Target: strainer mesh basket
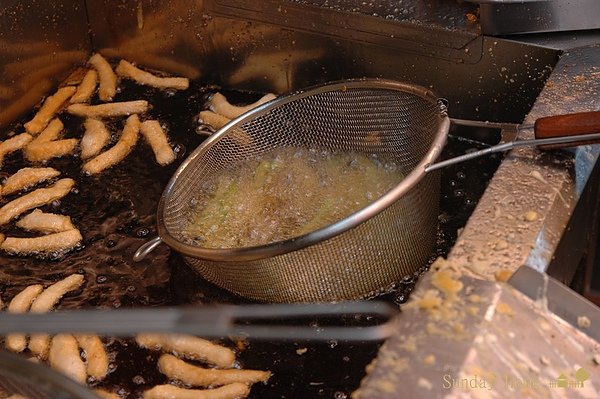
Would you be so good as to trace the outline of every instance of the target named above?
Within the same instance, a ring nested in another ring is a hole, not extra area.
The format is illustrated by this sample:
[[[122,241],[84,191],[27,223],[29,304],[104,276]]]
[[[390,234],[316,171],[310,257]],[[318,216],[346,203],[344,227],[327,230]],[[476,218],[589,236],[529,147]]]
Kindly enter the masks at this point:
[[[439,197],[439,178],[436,173],[425,174],[422,167],[427,160],[433,160],[439,153],[447,132],[446,116],[436,97],[424,88],[385,80],[354,80],[324,85],[277,99],[243,115],[210,138],[187,158],[171,180],[159,204],[159,234],[166,243],[186,256],[186,261],[206,279],[230,291],[255,300],[274,302],[323,301],[361,298],[378,292],[424,265],[435,246]],[[304,236],[260,247],[224,249],[201,248],[190,244],[184,233],[192,200],[198,193],[200,184],[209,176],[279,147],[299,147],[376,154],[399,165],[398,186],[363,209],[340,221]]]

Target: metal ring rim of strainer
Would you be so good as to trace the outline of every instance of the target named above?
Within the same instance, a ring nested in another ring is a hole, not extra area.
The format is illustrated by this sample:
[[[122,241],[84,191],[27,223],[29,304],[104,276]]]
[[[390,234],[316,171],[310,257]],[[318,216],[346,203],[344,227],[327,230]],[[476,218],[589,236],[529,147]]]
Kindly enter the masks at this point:
[[[214,261],[249,261],[263,259],[292,252],[321,242],[353,228],[375,216],[395,202],[419,183],[426,174],[425,167],[434,162],[439,156],[446,143],[450,120],[447,114],[446,101],[435,95],[433,91],[422,86],[393,80],[374,78],[360,78],[324,83],[279,97],[253,109],[233,120],[209,137],[184,160],[171,178],[160,198],[157,209],[157,228],[159,237],[171,248],[184,255]],[[375,88],[401,91],[416,95],[438,106],[440,122],[428,151],[415,168],[395,187],[387,193],[367,206],[339,221],[304,235],[281,241],[253,247],[225,248],[204,248],[184,243],[168,231],[162,214],[179,177],[186,168],[213,145],[236,127],[275,108],[298,99],[321,93],[352,88]]]

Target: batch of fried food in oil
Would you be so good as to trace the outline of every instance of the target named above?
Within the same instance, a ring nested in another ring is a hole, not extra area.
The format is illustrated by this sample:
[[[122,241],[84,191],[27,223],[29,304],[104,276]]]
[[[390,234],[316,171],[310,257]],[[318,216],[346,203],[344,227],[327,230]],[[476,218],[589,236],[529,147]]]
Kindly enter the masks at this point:
[[[83,175],[96,175],[116,165],[129,155],[142,136],[151,149],[158,165],[168,165],[175,160],[176,154],[160,121],[146,118],[146,113],[153,105],[147,100],[116,102],[112,101],[118,89],[119,79],[130,79],[139,84],[169,90],[188,90],[188,78],[160,76],[144,70],[125,60],[120,60],[115,68],[101,54],[94,54],[87,63],[88,69],[78,84],[61,87],[43,101],[33,118],[23,125],[24,131],[14,133],[0,141],[0,171],[4,157],[19,150],[28,164],[0,182],[0,249],[9,255],[45,257],[51,254],[55,257],[76,248],[84,239],[80,230],[68,215],[49,213],[39,209],[69,195],[76,187],[75,180],[61,176],[61,171],[45,165],[52,158],[70,156],[80,160]],[[139,334],[134,340],[140,347],[161,353],[156,368],[169,379],[167,384],[156,386],[143,392],[143,398],[243,398],[249,396],[251,384],[267,381],[272,373],[267,371],[239,369],[233,349],[193,336],[166,334]],[[104,339],[94,334],[36,334],[29,336],[22,334],[12,334],[4,338],[4,348],[14,352],[27,354],[32,360],[45,362],[81,384],[93,386],[109,376],[114,355],[107,352]],[[73,274],[61,280],[47,284],[31,284],[12,298],[5,298],[6,306],[0,301],[1,310],[15,313],[52,311],[64,295],[82,288],[87,277],[82,274]],[[61,116],[65,113],[81,117],[85,132],[81,138],[66,138]],[[27,233],[26,237],[5,235],[2,230],[14,221],[15,227]],[[107,122],[121,123],[122,128],[114,145]],[[104,398],[121,398],[122,392],[94,389],[97,395]],[[232,106],[224,97],[220,103],[231,112],[244,112],[247,108]],[[94,95],[101,101],[96,105],[89,104]]]

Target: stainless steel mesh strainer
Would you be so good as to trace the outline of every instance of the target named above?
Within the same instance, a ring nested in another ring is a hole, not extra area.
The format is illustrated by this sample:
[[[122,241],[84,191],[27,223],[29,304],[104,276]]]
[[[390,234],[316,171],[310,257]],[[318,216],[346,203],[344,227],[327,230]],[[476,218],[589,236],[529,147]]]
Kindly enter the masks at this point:
[[[445,143],[449,122],[443,103],[427,89],[394,81],[371,79],[360,79],[326,84],[281,97],[251,111],[234,120],[208,139],[187,158],[171,179],[159,202],[157,218],[159,238],[184,256],[188,264],[207,280],[234,293],[260,301],[275,302],[313,302],[352,299],[367,297],[383,290],[406,274],[411,274],[426,262],[435,246],[439,196],[439,177],[437,173],[425,173],[424,167],[436,159]],[[192,199],[198,192],[199,182],[235,164],[280,147],[286,146],[318,148],[336,151],[355,151],[367,154],[376,154],[396,162],[402,171],[396,187],[367,206],[342,220],[302,236],[257,247],[222,249],[203,248],[187,243],[184,232]]]

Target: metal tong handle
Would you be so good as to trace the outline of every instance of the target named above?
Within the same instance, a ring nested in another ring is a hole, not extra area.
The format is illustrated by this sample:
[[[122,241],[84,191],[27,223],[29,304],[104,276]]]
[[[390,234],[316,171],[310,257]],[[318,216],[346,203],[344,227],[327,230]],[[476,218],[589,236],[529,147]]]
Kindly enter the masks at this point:
[[[425,168],[425,172],[429,172],[440,169],[444,167],[482,156],[488,154],[507,151],[517,147],[550,145],[582,142],[587,142],[595,140],[600,140],[600,133],[591,133],[593,134],[588,134],[573,136],[555,137],[540,139],[521,140],[500,144],[459,156],[443,161],[427,165]]]
[[[394,330],[393,316],[397,314],[397,310],[387,303],[372,301],[350,301],[330,304],[221,305],[196,307],[180,307],[95,310],[69,310],[38,314],[34,313],[17,313],[0,312],[0,335],[11,333],[47,333],[52,334],[66,332],[73,333],[82,332],[116,336],[129,336],[139,333],[173,333],[197,335],[208,338],[215,338],[231,336],[260,339],[329,341],[334,340],[359,341],[378,341],[388,337]],[[313,323],[309,326],[303,325],[286,324],[285,320],[327,318],[327,322],[341,320],[343,316],[355,317],[364,315],[370,326],[335,326]]]

